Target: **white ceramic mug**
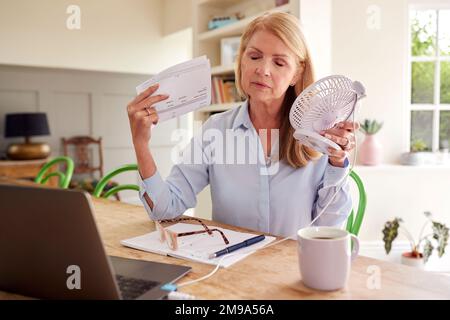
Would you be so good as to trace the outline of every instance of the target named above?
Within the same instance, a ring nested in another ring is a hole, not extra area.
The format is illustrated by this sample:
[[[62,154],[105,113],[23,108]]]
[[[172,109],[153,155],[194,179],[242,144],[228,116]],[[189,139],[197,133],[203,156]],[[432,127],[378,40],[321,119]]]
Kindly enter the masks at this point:
[[[337,290],[345,287],[347,283],[350,273],[351,263],[357,256],[359,249],[359,242],[357,237],[344,230],[331,227],[308,227],[299,230],[297,234],[300,273],[304,284],[308,287],[315,289],[328,291]],[[351,244],[353,241],[353,251]]]

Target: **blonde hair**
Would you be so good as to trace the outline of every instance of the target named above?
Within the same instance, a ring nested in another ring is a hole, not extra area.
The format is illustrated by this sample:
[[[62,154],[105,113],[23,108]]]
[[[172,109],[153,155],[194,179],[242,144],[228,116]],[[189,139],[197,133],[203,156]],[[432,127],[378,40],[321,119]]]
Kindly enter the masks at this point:
[[[236,61],[236,68],[235,72],[236,86],[239,93],[243,98],[248,98],[242,88],[241,81],[241,62],[245,51],[252,36],[258,31],[262,30],[269,31],[280,39],[297,57],[297,66],[303,69],[300,77],[294,87],[288,87],[281,110],[280,143],[279,161],[284,160],[292,167],[297,168],[305,166],[309,161],[318,159],[322,154],[313,149],[301,144],[297,142],[293,136],[294,130],[290,124],[289,119],[289,115],[290,109],[297,96],[308,86],[314,82],[314,72],[310,54],[303,34],[299,26],[299,22],[297,18],[290,14],[277,12],[263,15],[253,20],[246,28],[243,33]]]

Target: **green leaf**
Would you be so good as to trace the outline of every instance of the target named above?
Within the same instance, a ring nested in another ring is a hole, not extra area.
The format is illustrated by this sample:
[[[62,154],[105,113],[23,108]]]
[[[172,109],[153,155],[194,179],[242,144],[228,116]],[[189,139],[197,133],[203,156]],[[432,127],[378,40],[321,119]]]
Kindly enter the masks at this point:
[[[438,257],[442,257],[445,252],[445,249],[448,243],[449,233],[449,228],[447,227],[443,224],[437,222],[433,222],[433,227],[432,225],[433,233],[433,239],[435,239],[438,243],[437,252],[438,250]]]
[[[411,151],[414,152],[426,151],[427,150],[427,146],[426,142],[421,139],[416,139],[412,141],[411,146]]]
[[[375,120],[365,119],[363,123],[360,123],[360,129],[363,133],[367,135],[371,135],[377,133],[381,128],[383,124],[383,122],[379,122]]]
[[[392,243],[398,235],[398,229],[402,220],[401,218],[395,218],[394,220],[386,222],[383,231],[383,240],[385,244],[385,249],[387,254],[389,254],[391,250],[392,246]]]
[[[426,263],[431,255],[434,248],[430,240],[428,238],[424,246],[423,256],[424,254],[424,262]]]

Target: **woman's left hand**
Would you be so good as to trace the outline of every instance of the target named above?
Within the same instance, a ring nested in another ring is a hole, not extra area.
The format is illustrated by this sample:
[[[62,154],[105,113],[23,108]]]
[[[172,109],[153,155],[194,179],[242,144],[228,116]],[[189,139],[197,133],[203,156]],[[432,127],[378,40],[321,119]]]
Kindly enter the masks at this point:
[[[355,133],[360,127],[359,123],[355,122],[347,121],[342,122],[338,123],[332,128],[321,132],[324,137],[329,139],[339,145],[343,150],[337,150],[333,148],[329,147],[328,149],[330,153],[329,156],[329,163],[334,166],[340,167],[344,167],[344,163],[346,158],[348,157],[348,153],[354,148],[356,144],[355,139]]]

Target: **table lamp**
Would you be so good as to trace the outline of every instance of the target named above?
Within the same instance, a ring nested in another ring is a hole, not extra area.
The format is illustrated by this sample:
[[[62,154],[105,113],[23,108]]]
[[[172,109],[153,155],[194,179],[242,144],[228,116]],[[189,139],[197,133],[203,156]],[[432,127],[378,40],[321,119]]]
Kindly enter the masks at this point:
[[[31,143],[30,136],[49,135],[50,133],[46,113],[15,113],[13,114],[6,114],[5,129],[4,134],[5,138],[18,137],[25,137],[25,143],[17,144],[17,143],[9,145],[7,152],[7,157],[13,160],[30,160],[47,158],[50,154],[50,148],[48,144],[42,143]]]

